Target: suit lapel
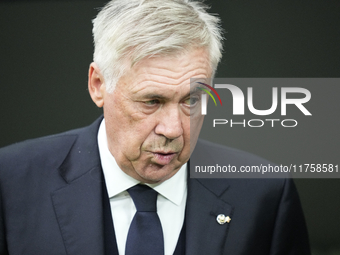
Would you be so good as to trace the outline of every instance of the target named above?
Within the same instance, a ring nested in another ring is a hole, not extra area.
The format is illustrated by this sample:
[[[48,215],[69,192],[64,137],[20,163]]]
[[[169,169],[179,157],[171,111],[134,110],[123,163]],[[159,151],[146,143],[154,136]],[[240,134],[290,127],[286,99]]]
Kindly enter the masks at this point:
[[[52,193],[52,200],[56,215],[67,252],[67,254],[79,254],[86,255],[99,254],[104,254],[103,221],[103,217],[101,191],[101,182],[100,169],[94,168],[89,172],[68,185]]]
[[[77,138],[63,163],[59,168],[60,173],[66,182],[65,186],[61,187],[52,193],[51,196],[56,216],[64,242],[67,254],[98,255],[104,254],[104,238],[103,215],[103,202],[102,197],[108,194],[103,194],[103,185],[105,185],[102,173],[97,143],[97,133],[101,118],[87,128],[76,130]]]
[[[223,254],[224,246],[226,242],[229,226],[233,222],[221,224],[217,223],[217,216],[221,214],[232,218],[233,211],[233,207],[227,203],[227,192],[228,186],[226,186],[224,180],[224,185],[218,185],[220,180],[206,179],[188,179],[188,193],[186,213],[186,254]]]

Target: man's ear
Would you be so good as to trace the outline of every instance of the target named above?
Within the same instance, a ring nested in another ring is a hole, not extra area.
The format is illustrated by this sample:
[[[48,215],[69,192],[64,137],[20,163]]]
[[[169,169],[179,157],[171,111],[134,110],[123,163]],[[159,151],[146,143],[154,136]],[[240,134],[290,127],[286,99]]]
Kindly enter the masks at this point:
[[[101,73],[99,68],[96,63],[92,62],[90,65],[89,69],[88,80],[88,89],[91,97],[94,103],[99,107],[103,107],[104,103],[104,96],[106,88],[105,89],[105,84],[103,75]]]

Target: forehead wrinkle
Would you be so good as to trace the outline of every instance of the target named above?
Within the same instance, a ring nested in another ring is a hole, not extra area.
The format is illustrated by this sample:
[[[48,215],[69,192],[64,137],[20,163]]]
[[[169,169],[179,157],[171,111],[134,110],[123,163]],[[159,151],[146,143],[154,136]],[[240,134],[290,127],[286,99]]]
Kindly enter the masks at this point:
[[[178,56],[165,58],[159,57],[154,57],[142,60],[134,66],[135,71],[135,75],[152,74],[164,73],[164,76],[175,79],[177,79],[184,75],[185,70],[192,71],[192,70],[203,69],[210,73],[210,61],[207,52],[201,49],[189,53]]]
[[[167,85],[176,86],[188,81],[189,84],[190,82],[190,78],[205,78],[209,77],[207,70],[203,68],[199,68],[201,69],[190,70],[186,72],[184,72],[180,74],[175,79],[173,76],[154,74],[145,74],[139,82],[138,80],[138,84],[143,86],[145,82],[147,86],[149,82],[150,83],[154,83],[162,85]]]
[[[174,82],[164,83],[164,80],[160,81],[155,80],[145,79],[141,82],[138,82],[138,86],[136,86],[132,89],[132,93],[135,94],[148,89],[153,89],[158,92],[160,88],[165,87],[171,88],[175,90],[178,89],[182,90],[183,86],[188,86],[189,88],[191,75],[188,75],[188,78],[184,78],[177,82]],[[194,77],[196,78],[207,78],[207,76],[202,74],[199,74]],[[199,76],[203,75],[202,76],[202,77]],[[173,91],[172,89],[171,92]]]
[[[150,75],[161,73],[159,72],[164,73],[164,76],[170,78],[177,79],[184,76],[187,73],[192,71],[194,72],[201,69],[210,72],[210,67],[208,59],[200,56],[199,60],[195,60],[195,62],[193,63],[189,61],[185,64],[184,65],[182,61],[177,61],[180,62],[178,65],[170,65],[165,61],[160,63],[159,62],[157,66],[148,66],[148,68],[141,68],[140,71],[145,74],[152,74]]]
[[[142,60],[130,69],[130,73],[123,79],[131,92],[134,93],[146,89],[151,85],[160,86],[177,86],[186,83],[190,84],[190,78],[207,78],[211,76],[212,72],[209,62],[209,58],[206,52],[201,50],[197,50],[180,56],[167,58],[157,57]],[[160,88],[154,88],[159,90]]]
[[[173,93],[175,94],[179,93],[176,90],[180,89],[181,91],[181,84],[180,86],[163,85],[165,84],[159,83],[148,83],[148,84],[144,86],[140,86],[136,88],[131,92],[134,94],[136,94],[146,90],[150,90],[144,93],[149,94],[156,94],[164,97],[168,97],[169,96],[165,96],[170,93],[173,94]],[[171,86],[170,89],[171,90],[162,90],[161,88],[165,86],[167,86],[167,89],[168,87],[169,86]],[[172,98],[175,95],[171,95]]]

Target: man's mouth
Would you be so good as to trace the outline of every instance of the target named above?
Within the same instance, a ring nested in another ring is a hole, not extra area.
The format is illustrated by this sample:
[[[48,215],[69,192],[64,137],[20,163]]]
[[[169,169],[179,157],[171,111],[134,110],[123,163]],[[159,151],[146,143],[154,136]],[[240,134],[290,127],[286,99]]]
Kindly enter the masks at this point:
[[[157,164],[162,165],[166,165],[170,163],[174,158],[177,154],[178,153],[172,152],[152,152],[152,153],[154,156],[153,161]]]

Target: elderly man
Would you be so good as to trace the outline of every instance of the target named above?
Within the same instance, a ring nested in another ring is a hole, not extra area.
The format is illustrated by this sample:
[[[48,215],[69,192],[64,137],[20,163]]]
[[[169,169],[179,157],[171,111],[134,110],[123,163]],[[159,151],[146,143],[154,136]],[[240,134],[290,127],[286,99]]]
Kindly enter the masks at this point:
[[[237,164],[242,162],[257,163],[265,161],[252,155],[197,140],[203,121],[203,116],[193,113],[200,109],[200,100],[190,95],[190,78],[208,79],[213,76],[221,56],[221,37],[218,18],[207,13],[204,4],[188,0],[113,0],[105,6],[94,20],[93,32],[95,44],[94,61],[90,66],[88,88],[92,99],[97,106],[104,108],[104,116],[88,127],[48,137],[27,141],[1,149],[0,176],[1,193],[0,214],[0,254],[50,255],[59,254],[99,255],[103,254],[152,255],[171,254],[204,255],[233,254],[309,254],[307,234],[301,209],[294,185],[289,179],[266,180],[224,179],[188,179],[189,159],[195,146],[196,158],[211,151],[210,161],[219,159]]]

